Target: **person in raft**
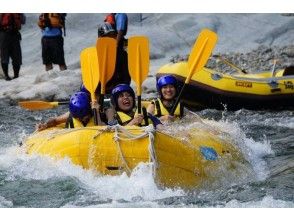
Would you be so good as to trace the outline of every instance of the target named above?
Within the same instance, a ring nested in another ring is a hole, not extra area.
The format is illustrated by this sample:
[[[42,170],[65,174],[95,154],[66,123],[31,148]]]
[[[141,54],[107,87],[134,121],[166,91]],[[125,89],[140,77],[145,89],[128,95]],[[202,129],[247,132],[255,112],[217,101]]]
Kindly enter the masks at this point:
[[[182,103],[180,102],[176,108],[176,109],[173,116],[169,115],[175,102],[178,94],[178,84],[177,80],[174,76],[170,75],[166,75],[161,77],[160,77],[157,82],[157,89],[159,96],[160,97],[154,100],[148,105],[147,110],[148,113],[155,116],[160,119],[161,122],[168,122],[173,121],[177,118],[182,118],[184,114],[184,107]]]
[[[135,111],[137,110],[135,100],[135,95],[134,91],[129,85],[125,84],[119,84],[112,90],[111,97],[111,102],[114,108],[115,112],[115,118],[119,124],[123,126],[127,125],[129,126],[133,125],[140,126],[145,126],[144,121],[149,121],[147,120],[143,120],[144,118],[143,114],[139,114]]]
[[[97,103],[93,103],[91,107],[91,102],[89,94],[84,92],[76,92],[71,96],[69,104],[69,112],[54,118],[50,118],[47,122],[38,124],[36,126],[36,130],[39,131],[43,130],[60,125],[64,123],[66,128],[74,128],[81,127],[94,126],[94,120],[92,112],[92,107],[96,108],[97,112],[99,112],[99,107]],[[101,121],[100,116],[100,114],[97,114],[98,120],[98,125],[105,125],[105,123]]]
[[[177,79],[172,75],[166,75],[160,77],[157,81],[157,90],[160,98],[155,99],[149,104],[147,108],[148,116],[150,118],[157,129],[164,129],[163,123],[164,124],[171,122],[177,119],[181,119],[185,116],[186,120],[192,120],[206,125],[206,127],[209,127],[210,131],[215,134],[219,134],[219,131],[216,130],[203,122],[199,115],[185,108],[184,104],[180,102],[177,106],[173,116],[169,115],[176,101],[179,92],[179,88]],[[161,125],[157,120],[153,120],[159,118]]]

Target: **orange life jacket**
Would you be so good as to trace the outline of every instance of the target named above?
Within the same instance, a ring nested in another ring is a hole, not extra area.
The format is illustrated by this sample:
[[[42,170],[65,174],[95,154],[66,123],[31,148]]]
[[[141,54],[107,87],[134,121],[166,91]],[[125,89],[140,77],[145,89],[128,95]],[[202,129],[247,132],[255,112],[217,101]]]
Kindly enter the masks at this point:
[[[112,25],[113,28],[116,29],[115,16],[115,14],[113,13],[108,14],[105,18],[104,21],[105,22],[107,22]]]
[[[20,13],[2,13],[1,18],[0,25],[1,29],[7,31],[20,30],[21,28],[21,24],[25,23],[24,22]]]
[[[64,28],[65,20],[65,16],[61,16],[63,15],[59,13],[43,13],[39,16],[38,25],[41,29],[43,29],[48,26],[52,27],[57,28]]]

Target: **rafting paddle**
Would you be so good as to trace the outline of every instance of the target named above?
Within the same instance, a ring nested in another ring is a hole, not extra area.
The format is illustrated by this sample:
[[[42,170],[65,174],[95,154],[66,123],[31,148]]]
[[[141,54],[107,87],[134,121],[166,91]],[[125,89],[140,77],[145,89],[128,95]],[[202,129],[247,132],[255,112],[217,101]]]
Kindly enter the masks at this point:
[[[149,70],[149,41],[147,37],[143,36],[136,36],[128,39],[128,66],[130,75],[133,81],[135,82],[136,86],[136,91],[138,99],[138,113],[141,114],[141,97],[142,89],[141,87],[143,82],[146,78],[148,74]]]
[[[40,110],[51,109],[56,107],[60,105],[68,105],[69,103],[68,101],[62,102],[53,102],[39,101],[35,100],[37,101],[22,101],[18,102],[19,106],[20,106],[25,109],[32,110]]]
[[[69,103],[69,101],[64,101],[60,102],[56,101],[57,102],[51,102],[35,100],[33,101],[22,101],[18,102],[19,106],[25,109],[34,111],[38,110],[42,110],[51,109],[57,107],[61,105],[68,105]],[[104,99],[104,102],[110,103],[110,99]]]
[[[199,35],[191,51],[188,61],[188,74],[187,76],[184,84],[171,111],[170,115],[174,115],[174,113],[179,102],[183,94],[183,92],[185,88],[190,81],[192,76],[197,72],[203,68],[210,56],[215,46],[217,39],[217,34],[214,32],[208,29],[203,29]]]
[[[86,89],[90,92],[91,96],[91,102],[93,103],[97,102],[96,98],[95,93],[96,88],[99,82],[99,77],[98,60],[97,56],[96,47],[88,47],[90,48],[86,48],[81,52],[80,57],[81,66],[82,78],[83,83]],[[94,121],[95,125],[99,125],[98,124],[97,112],[96,109],[92,107],[92,109],[94,117]]]
[[[100,109],[103,109],[103,105],[105,90],[106,84],[112,77],[114,73],[116,61],[116,54],[117,50],[116,45],[116,40],[112,38],[106,37],[102,37],[97,39],[96,46],[98,61],[99,70],[100,76],[101,90],[99,99]]]

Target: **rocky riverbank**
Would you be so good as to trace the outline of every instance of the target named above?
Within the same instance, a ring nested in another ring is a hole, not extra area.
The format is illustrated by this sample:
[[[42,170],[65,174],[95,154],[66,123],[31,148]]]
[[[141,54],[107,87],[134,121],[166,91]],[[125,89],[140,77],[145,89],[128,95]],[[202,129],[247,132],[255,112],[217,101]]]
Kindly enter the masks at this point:
[[[276,46],[272,47],[265,46],[261,46],[254,50],[247,53],[236,53],[232,52],[228,53],[221,53],[213,54],[212,58],[208,62],[206,66],[209,68],[212,68],[222,72],[236,72],[236,68],[233,68],[221,61],[221,58],[229,62],[239,68],[247,72],[254,72],[267,71],[272,69],[275,61],[276,63],[275,69],[282,69],[288,66],[294,65],[294,45],[289,45],[281,47]],[[170,61],[175,63],[180,61],[184,61],[188,59],[188,55],[180,56],[182,55],[177,55],[172,57]],[[221,57],[218,60],[217,57]]]

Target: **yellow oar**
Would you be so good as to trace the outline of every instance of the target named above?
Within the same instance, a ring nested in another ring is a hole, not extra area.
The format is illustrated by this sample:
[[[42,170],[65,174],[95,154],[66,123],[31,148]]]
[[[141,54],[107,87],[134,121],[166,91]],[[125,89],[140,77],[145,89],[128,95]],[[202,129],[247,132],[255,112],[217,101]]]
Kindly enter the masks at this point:
[[[172,109],[170,115],[173,115],[180,100],[182,96],[184,90],[186,86],[190,81],[192,76],[197,72],[203,68],[211,54],[214,48],[217,41],[217,34],[207,29],[203,29],[199,35],[191,51],[188,61],[188,74],[186,78],[185,82],[182,88]]]
[[[138,112],[140,115],[141,111],[141,92],[142,94],[141,87],[143,82],[146,78],[148,74],[149,70],[149,41],[147,37],[143,36],[136,36],[128,39],[128,66],[130,75],[133,81],[135,82],[136,86],[136,91],[138,98]]]
[[[99,82],[99,77],[98,60],[97,56],[96,47],[90,47],[83,50],[80,55],[81,68],[82,76],[82,80],[84,85],[91,95],[91,99],[92,103],[97,102],[96,98],[95,91]],[[95,108],[93,108],[94,121],[95,125],[99,125],[98,124],[97,112]]]
[[[25,109],[32,110],[40,110],[51,109],[56,107],[60,105],[68,105],[68,102],[55,102],[37,101],[22,101],[18,102],[19,105],[20,106]]]
[[[98,60],[99,71],[100,75],[101,91],[99,99],[99,102],[101,106],[101,110],[103,107],[103,103],[105,91],[106,84],[112,77],[114,73],[116,60],[116,40],[112,38],[104,37],[102,38],[98,38],[96,44],[96,45]]]

